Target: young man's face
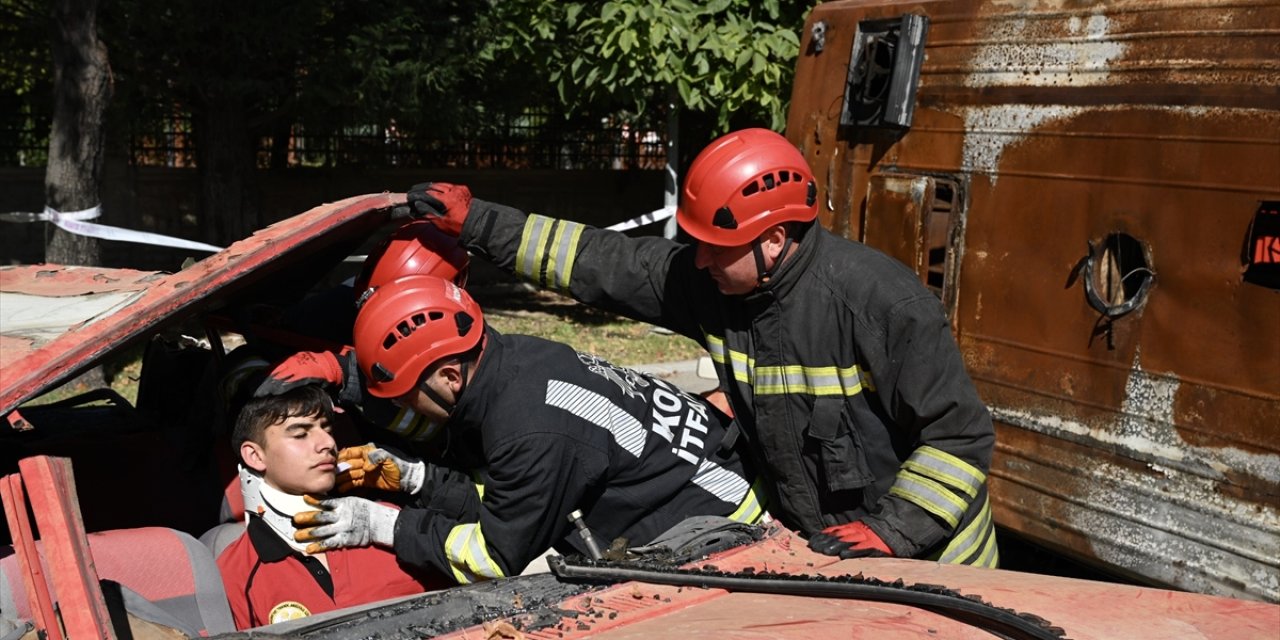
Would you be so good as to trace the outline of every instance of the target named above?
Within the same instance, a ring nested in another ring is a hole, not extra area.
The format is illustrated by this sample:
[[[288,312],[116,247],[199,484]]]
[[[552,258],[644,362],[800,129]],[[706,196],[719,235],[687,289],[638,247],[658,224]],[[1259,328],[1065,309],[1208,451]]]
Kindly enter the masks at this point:
[[[330,422],[319,415],[287,417],[271,425],[264,430],[262,447],[250,442],[244,445],[252,447],[253,452],[242,452],[247,463],[263,474],[265,483],[279,490],[294,495],[327,493],[335,485],[337,456],[336,443],[332,435]]]

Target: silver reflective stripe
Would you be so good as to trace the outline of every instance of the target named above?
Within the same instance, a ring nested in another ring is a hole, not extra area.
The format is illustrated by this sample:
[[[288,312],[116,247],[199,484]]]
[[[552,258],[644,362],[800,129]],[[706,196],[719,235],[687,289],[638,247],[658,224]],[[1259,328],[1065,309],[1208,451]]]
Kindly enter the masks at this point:
[[[916,449],[902,466],[920,475],[933,479],[968,495],[970,499],[974,498],[985,481],[985,474],[977,468],[946,452],[930,446],[923,446]]]
[[[758,497],[762,489],[761,484],[762,481],[758,479],[750,488],[745,497],[738,507],[728,518],[735,521],[749,524],[753,524],[757,522],[763,514],[763,506]]]
[[[503,573],[489,555],[482,531],[478,523],[469,523],[455,526],[446,539],[446,554],[450,562],[455,578],[463,585],[481,580],[505,577]]]
[[[943,551],[939,561],[945,563],[961,563],[992,568],[998,565],[998,549],[991,517],[991,511],[988,500],[984,499],[982,507],[977,517],[954,536]]]
[[[744,353],[730,350],[726,348],[722,337],[704,333],[707,344],[707,349],[713,361],[725,366],[731,373],[734,379],[745,384],[752,384],[751,372],[755,361]]]
[[[388,429],[401,435],[407,436],[413,431],[414,421],[418,414],[407,408],[401,408],[389,426],[388,424]]]
[[[737,505],[746,497],[751,485],[742,477],[709,460],[703,460],[700,465],[692,480],[696,485],[709,492],[722,501],[730,504]]]
[[[736,381],[751,385],[756,395],[807,394],[817,396],[853,396],[862,392],[875,390],[870,373],[856,365],[850,367],[789,365],[767,366],[756,366],[756,360],[744,353],[727,348],[723,337],[704,333],[707,351],[714,362],[726,367]]]
[[[905,469],[899,469],[894,485],[890,489],[890,493],[907,500],[946,521],[951,528],[956,528],[968,507],[968,501],[963,500],[940,483],[915,474]]]
[[[549,380],[546,392],[546,404],[569,412],[609,431],[618,445],[637,458],[643,453],[647,431],[638,420],[603,396],[574,384],[556,380]]]
[[[545,286],[544,282],[540,279],[541,249],[544,245],[551,226],[555,220],[542,216],[530,215],[526,221],[517,253],[515,265],[515,269],[518,274]]]
[[[563,291],[568,290],[577,249],[577,243],[585,226],[581,224],[567,221],[561,221],[552,241],[547,271],[549,281],[544,285]]]
[[[546,288],[564,290],[568,289],[576,257],[578,241],[586,225],[579,223],[554,219],[538,215],[529,215],[525,223],[515,261],[515,269],[518,274]],[[542,267],[544,261],[546,265],[545,276]]]
[[[834,366],[810,367],[799,365],[756,367],[753,374],[754,381],[754,390],[757,395],[804,393],[817,396],[852,396],[862,392],[866,388],[870,388],[868,376],[855,365],[847,368],[838,368]]]

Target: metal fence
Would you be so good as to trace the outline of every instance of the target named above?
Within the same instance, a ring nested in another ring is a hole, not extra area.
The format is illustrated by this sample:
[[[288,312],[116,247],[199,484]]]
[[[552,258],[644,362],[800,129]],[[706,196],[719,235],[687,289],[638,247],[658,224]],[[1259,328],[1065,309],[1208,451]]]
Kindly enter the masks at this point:
[[[347,126],[320,132],[296,125],[277,135],[258,139],[257,162],[263,168],[314,167],[501,169],[662,169],[667,158],[664,132],[638,128],[603,117],[588,125],[565,123],[558,116],[533,112],[488,124],[483,132],[464,132],[443,138],[398,130],[395,124]],[[189,116],[179,113],[152,120],[145,128],[134,130],[129,137],[129,154],[133,166],[194,167],[196,145]],[[11,115],[0,123],[0,166],[42,166],[47,159],[48,123],[36,114],[7,110]]]

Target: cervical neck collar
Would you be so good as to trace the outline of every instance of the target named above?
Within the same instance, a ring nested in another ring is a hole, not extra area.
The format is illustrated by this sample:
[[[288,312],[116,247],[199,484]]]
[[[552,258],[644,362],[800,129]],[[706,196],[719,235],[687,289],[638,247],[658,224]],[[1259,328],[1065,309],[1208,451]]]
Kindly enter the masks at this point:
[[[242,466],[240,470],[241,485],[245,503],[246,513],[257,513],[272,530],[294,550],[306,554],[307,543],[302,543],[295,540],[294,535],[297,530],[292,524],[292,517],[300,512],[316,510],[313,506],[307,504],[301,496],[289,494],[269,486],[259,474]]]

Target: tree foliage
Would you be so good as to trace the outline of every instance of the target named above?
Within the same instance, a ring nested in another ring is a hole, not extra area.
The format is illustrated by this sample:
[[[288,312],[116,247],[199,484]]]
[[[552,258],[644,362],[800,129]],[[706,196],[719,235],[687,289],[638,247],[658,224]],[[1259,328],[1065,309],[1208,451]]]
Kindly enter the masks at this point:
[[[673,88],[681,108],[713,115],[720,130],[728,129],[735,118],[748,117],[781,129],[785,121],[786,103],[799,44],[798,32],[812,2],[785,2],[781,0],[611,0],[607,2],[547,2],[543,0],[509,0],[495,4],[491,19],[505,26],[487,45],[481,55],[485,61],[521,60],[554,86],[566,110],[628,104],[641,114],[663,103]]]

